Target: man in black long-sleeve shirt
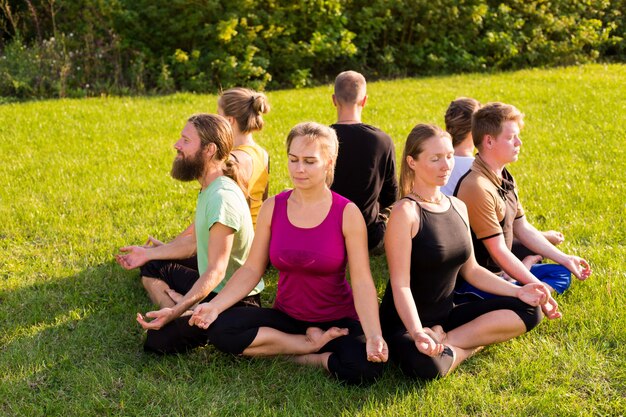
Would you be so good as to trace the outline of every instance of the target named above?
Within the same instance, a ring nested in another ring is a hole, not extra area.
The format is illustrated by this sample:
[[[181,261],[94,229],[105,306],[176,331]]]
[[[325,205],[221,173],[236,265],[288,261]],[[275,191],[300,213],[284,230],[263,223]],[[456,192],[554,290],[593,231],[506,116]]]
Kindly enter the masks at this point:
[[[336,165],[335,176],[331,189],[349,199],[357,205],[364,216],[367,227],[370,254],[374,255],[383,254],[383,239],[386,226],[386,210],[396,201],[398,193],[394,144],[390,137],[380,129],[361,122],[361,114],[367,100],[365,78],[360,73],[353,71],[344,71],[336,77],[333,102],[337,110],[337,122],[331,126],[336,130],[339,142],[339,153]]]

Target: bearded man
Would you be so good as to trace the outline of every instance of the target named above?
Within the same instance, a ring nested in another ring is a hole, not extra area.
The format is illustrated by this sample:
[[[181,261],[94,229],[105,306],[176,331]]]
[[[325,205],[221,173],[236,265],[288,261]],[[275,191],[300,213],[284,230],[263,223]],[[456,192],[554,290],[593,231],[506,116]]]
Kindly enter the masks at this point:
[[[150,298],[160,309],[143,314],[137,313],[137,322],[148,331],[144,349],[160,353],[173,353],[182,352],[208,343],[207,331],[188,324],[187,314],[193,306],[200,302],[208,302],[221,290],[232,275],[246,260],[252,243],[254,232],[250,213],[244,193],[246,186],[239,181],[238,167],[235,162],[228,160],[233,144],[233,133],[230,125],[226,119],[217,115],[200,114],[190,117],[174,147],[177,152],[171,172],[173,178],[183,181],[197,180],[202,187],[197,200],[194,228],[166,244],[153,240],[142,246],[128,246],[121,248],[116,260],[125,269],[140,268],[142,283]],[[260,292],[263,288],[263,280],[237,306],[260,306]]]

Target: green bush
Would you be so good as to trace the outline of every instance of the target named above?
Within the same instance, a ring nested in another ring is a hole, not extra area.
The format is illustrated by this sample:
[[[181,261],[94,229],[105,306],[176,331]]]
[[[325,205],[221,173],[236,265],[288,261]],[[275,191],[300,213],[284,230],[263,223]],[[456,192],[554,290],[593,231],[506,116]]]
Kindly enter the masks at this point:
[[[10,9],[7,2],[0,2],[0,29],[5,42],[0,63],[0,94],[21,98],[36,97],[140,93],[168,93],[174,91],[212,92],[237,85],[246,85],[257,89],[307,86],[330,80],[341,70],[354,67],[372,78],[478,71],[486,71],[626,60],[624,11],[626,0],[511,0],[506,2],[489,0],[238,0],[76,0],[39,2],[15,0]]]
[[[58,40],[53,37],[31,47],[26,47],[19,37],[14,39],[4,48],[4,52],[0,59],[0,95],[20,98],[53,96],[66,97],[73,63],[72,58],[63,47],[64,39]]]

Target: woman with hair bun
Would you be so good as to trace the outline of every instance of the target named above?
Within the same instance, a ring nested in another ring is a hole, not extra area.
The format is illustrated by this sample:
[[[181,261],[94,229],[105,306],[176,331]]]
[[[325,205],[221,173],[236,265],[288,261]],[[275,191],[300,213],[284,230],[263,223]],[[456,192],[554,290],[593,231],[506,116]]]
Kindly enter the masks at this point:
[[[218,113],[226,118],[231,125],[234,133],[234,147],[230,157],[238,162],[243,180],[247,183],[249,204],[254,226],[263,201],[267,198],[269,177],[269,157],[267,152],[253,140],[253,133],[262,130],[264,123],[263,114],[267,114],[271,110],[266,95],[246,88],[236,87],[223,92],[218,99]]]

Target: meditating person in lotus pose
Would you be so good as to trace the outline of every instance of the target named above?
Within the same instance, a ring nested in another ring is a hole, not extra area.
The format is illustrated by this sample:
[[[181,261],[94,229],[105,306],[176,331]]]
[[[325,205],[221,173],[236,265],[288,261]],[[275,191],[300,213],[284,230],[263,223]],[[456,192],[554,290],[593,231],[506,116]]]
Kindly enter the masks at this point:
[[[232,129],[232,148],[228,156],[238,164],[238,179],[247,191],[246,197],[254,227],[262,202],[268,197],[269,169],[269,157],[266,151],[254,141],[253,134],[263,129],[265,123],[262,115],[270,112],[270,106],[265,94],[245,88],[237,87],[221,92],[217,105],[217,112],[227,120]],[[142,282],[153,302],[163,307],[178,302],[183,295],[159,278],[175,273],[191,277],[190,285],[200,275],[198,271],[198,258],[195,252],[191,256],[180,259],[158,259],[139,266]],[[184,350],[206,342],[201,342],[206,338],[200,333],[192,344],[185,342],[178,346],[149,343],[146,347],[163,352]],[[193,223],[168,244],[175,245],[191,237],[196,225]],[[150,235],[144,247],[150,248],[165,244]],[[183,327],[185,332],[189,331],[198,332],[197,328],[188,329]],[[128,269],[128,263],[119,263],[124,267]],[[187,290],[188,285],[178,290]],[[260,299],[253,302],[256,306]]]
[[[444,119],[447,132],[451,135],[454,149],[454,166],[447,184],[441,188],[442,193],[449,196],[453,196],[459,181],[470,169],[474,161],[474,143],[472,135],[472,116],[481,106],[479,102],[472,98],[460,97],[451,102],[446,111]],[[523,245],[514,237],[511,250],[515,256],[522,260],[528,268],[540,261],[542,257],[537,255]],[[541,232],[546,239],[551,243],[556,246],[560,244],[564,241],[564,235],[560,232],[553,230],[549,230]]]
[[[337,137],[333,129],[314,123],[302,123],[292,128],[287,139],[288,167],[294,188],[268,199],[263,205],[258,218],[256,232],[251,252],[245,264],[235,274],[221,293],[209,302],[201,304],[194,310],[190,323],[209,330],[209,338],[214,346],[225,352],[254,356],[293,355],[296,362],[321,366],[339,380],[353,384],[371,382],[382,373],[382,362],[387,361],[387,348],[379,325],[377,294],[370,272],[365,221],[357,206],[328,188],[332,182],[338,147]],[[226,310],[258,284],[267,263],[268,257],[279,272],[278,290],[273,308],[251,309],[234,308]],[[350,268],[351,287],[346,279],[346,264]]]
[[[233,148],[228,157],[238,163],[240,181],[247,186],[247,199],[254,227],[262,202],[268,197],[269,177],[269,157],[266,151],[256,143],[253,137],[253,133],[261,131],[265,123],[262,115],[270,112],[270,106],[265,94],[245,88],[235,87],[222,92],[218,100],[217,113],[228,120],[233,130]],[[195,255],[186,259],[174,260],[170,262],[184,267],[197,270],[197,258]],[[163,245],[161,241],[149,235],[145,247]],[[195,226],[192,222],[176,239],[191,235]]]
[[[419,124],[413,129],[407,138],[401,166],[400,187],[403,198],[393,206],[385,236],[385,246],[390,276],[380,309],[383,334],[388,343],[391,360],[399,364],[402,371],[408,376],[429,379],[446,375],[480,347],[508,340],[533,329],[541,321],[541,305],[549,318],[561,317],[556,304],[547,288],[538,282],[520,287],[500,278],[477,264],[474,255],[465,205],[454,197],[441,194],[440,187],[446,184],[454,163],[452,142],[449,134],[435,126]],[[493,298],[457,305],[453,303],[453,291],[459,274],[477,287],[497,295]]]
[[[173,177],[182,181],[198,181],[202,187],[197,200],[194,227],[190,234],[183,235],[169,243],[153,246],[125,246],[116,258],[119,264],[127,269],[141,267],[142,282],[153,302],[159,306],[159,310],[137,315],[137,321],[148,331],[144,346],[146,350],[162,353],[182,352],[208,342],[205,330],[189,325],[186,313],[198,303],[215,297],[238,267],[243,264],[251,248],[254,232],[250,213],[238,174],[238,164],[228,159],[233,143],[233,132],[227,120],[219,115],[200,114],[190,117],[174,147],[178,151],[171,172]],[[234,302],[240,305],[260,306],[260,293],[264,283],[260,281]],[[197,253],[197,269],[184,266],[172,260],[186,259]]]
[[[542,282],[548,288],[560,294],[570,287],[572,274],[581,281],[587,279],[592,273],[589,263],[581,257],[564,253],[552,244],[528,221],[518,195],[516,182],[507,168],[509,164],[518,160],[522,144],[520,132],[524,125],[524,115],[514,106],[497,102],[485,104],[472,114],[472,139],[478,152],[469,171],[460,179],[454,195],[464,202],[467,207],[476,257],[479,264],[497,274],[520,283]],[[515,237],[538,258],[552,259],[556,264],[525,264],[512,253],[512,244]],[[466,282],[460,281],[456,289],[458,300],[474,297],[489,297],[490,293],[478,291]]]

